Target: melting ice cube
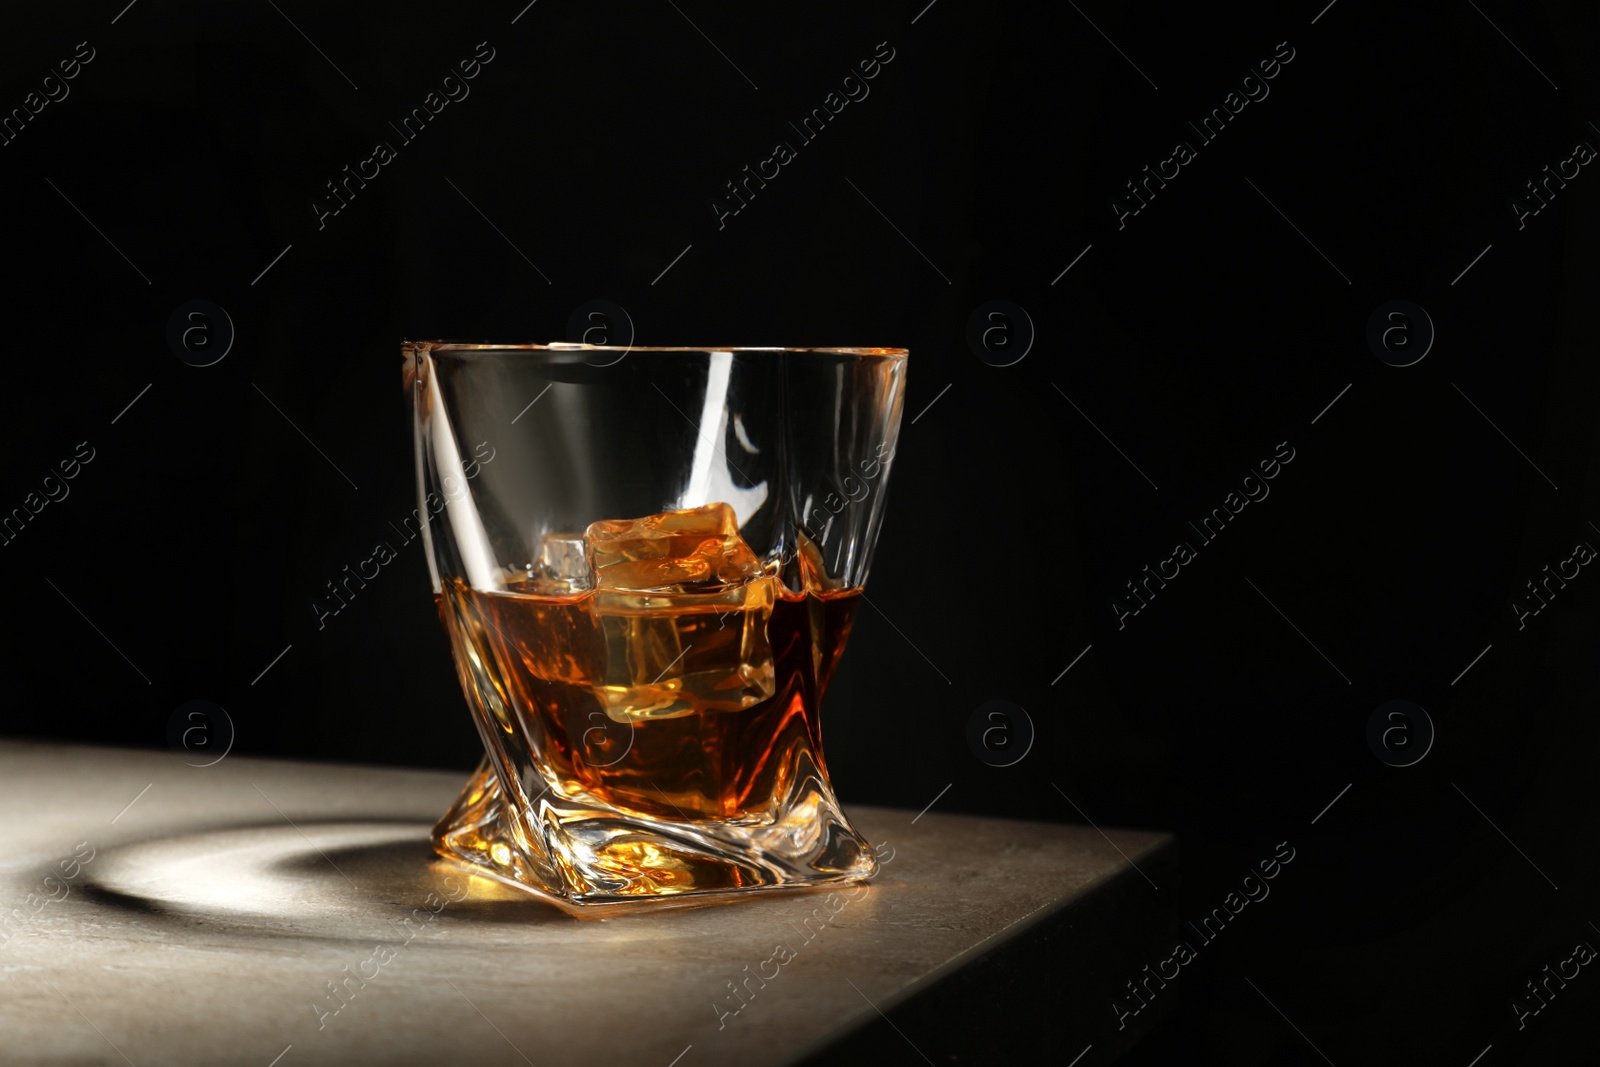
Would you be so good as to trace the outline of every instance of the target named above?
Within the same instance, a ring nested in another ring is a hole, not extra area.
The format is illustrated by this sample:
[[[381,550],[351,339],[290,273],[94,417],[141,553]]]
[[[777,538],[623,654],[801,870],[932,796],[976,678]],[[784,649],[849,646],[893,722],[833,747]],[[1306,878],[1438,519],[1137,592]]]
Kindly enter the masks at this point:
[[[624,722],[683,716],[708,711],[738,711],[772,697],[775,687],[772,651],[765,631],[774,600],[776,579],[765,575],[761,562],[740,535],[733,508],[720,502],[701,507],[661,513],[631,520],[609,520],[591,524],[585,535],[587,558],[596,579],[595,609],[605,649],[600,682],[593,688],[610,718]]]
[[[711,592],[709,585],[737,584],[761,576],[762,564],[741,537],[732,507],[725,503],[716,503],[696,508],[662,513],[632,520],[609,520],[592,524],[585,535],[599,588],[638,591],[661,590]]]
[[[580,533],[546,533],[542,538],[539,555],[529,569],[531,582],[529,591],[542,595],[566,595],[584,592],[594,587],[593,578],[586,554],[586,539]]]

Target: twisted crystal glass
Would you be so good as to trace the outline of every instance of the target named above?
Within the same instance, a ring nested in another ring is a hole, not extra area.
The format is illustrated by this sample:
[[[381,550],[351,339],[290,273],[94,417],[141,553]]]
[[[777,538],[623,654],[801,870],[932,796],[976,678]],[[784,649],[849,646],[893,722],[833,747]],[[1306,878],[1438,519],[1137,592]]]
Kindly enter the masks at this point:
[[[874,852],[851,826],[829,784],[820,732],[819,706],[849,635],[881,520],[900,420],[907,353],[889,348],[629,348],[412,342],[404,345],[405,382],[413,403],[418,498],[436,602],[486,756],[432,836],[441,855],[582,913],[639,900],[695,902],[713,895],[854,881],[875,873]]]

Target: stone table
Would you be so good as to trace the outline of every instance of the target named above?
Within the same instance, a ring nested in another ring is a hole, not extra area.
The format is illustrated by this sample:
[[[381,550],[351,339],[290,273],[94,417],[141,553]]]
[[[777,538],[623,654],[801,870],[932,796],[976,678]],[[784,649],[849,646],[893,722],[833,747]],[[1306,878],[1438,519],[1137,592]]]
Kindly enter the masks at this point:
[[[1141,1032],[1119,1028],[1110,1003],[1173,939],[1177,849],[1168,835],[848,806],[855,823],[888,861],[868,889],[774,894],[736,903],[584,920],[435,859],[427,835],[465,780],[462,773],[230,758],[200,769],[190,754],[0,741],[0,1062],[178,1065],[451,1064],[580,1067],[608,1061],[651,1067],[808,1062],[1002,1062],[1042,1046],[1051,1062],[1106,1063]]]

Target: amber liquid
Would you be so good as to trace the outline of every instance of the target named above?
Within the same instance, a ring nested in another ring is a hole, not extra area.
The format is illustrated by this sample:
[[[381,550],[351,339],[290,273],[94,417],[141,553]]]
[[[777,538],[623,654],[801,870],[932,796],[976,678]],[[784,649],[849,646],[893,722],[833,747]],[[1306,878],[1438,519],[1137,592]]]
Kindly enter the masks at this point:
[[[481,724],[528,745],[529,756],[567,797],[585,792],[612,806],[666,819],[762,817],[790,789],[790,778],[810,760],[824,776],[818,710],[854,620],[860,589],[793,594],[770,578],[769,596],[746,597],[761,610],[707,604],[701,598],[639,597],[633,609],[621,608],[602,591],[559,596],[473,590],[458,579],[448,579],[438,602],[464,684],[477,706]],[[760,646],[760,677],[749,668],[751,646]],[[768,645],[772,675],[764,674]]]

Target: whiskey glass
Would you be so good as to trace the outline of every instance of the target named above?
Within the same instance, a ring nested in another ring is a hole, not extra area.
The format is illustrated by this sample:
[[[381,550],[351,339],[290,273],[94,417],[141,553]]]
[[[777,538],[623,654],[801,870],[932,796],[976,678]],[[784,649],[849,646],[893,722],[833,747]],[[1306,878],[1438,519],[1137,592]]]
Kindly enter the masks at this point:
[[[432,835],[441,856],[584,915],[641,902],[697,903],[726,895],[863,880],[877,871],[873,850],[851,825],[829,783],[820,735],[820,704],[847,641],[879,529],[901,416],[907,351],[893,348],[691,348],[425,342],[404,343],[404,381],[412,403],[418,509],[436,603],[486,755]]]

